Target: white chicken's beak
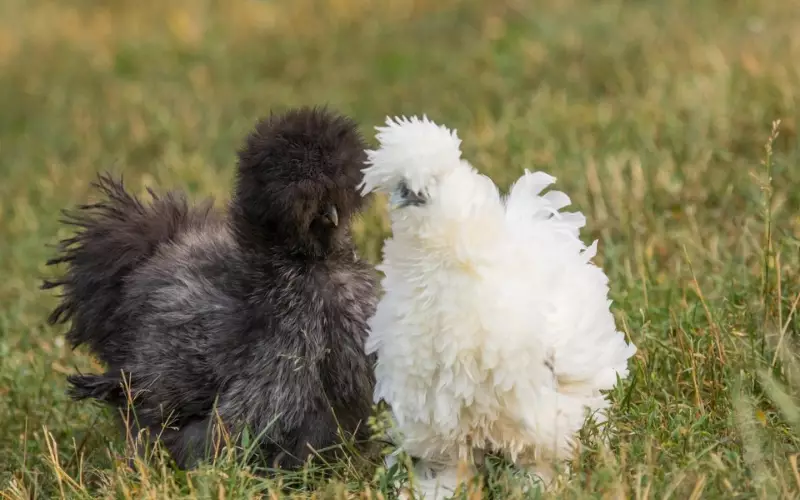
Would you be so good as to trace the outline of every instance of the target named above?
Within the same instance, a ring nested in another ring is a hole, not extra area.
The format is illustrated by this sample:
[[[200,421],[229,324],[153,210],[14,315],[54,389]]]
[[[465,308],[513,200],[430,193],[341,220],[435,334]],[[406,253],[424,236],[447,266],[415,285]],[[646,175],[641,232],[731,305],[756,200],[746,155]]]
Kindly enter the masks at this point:
[[[419,194],[408,189],[405,183],[402,183],[391,192],[389,201],[391,209],[397,209],[409,206],[418,206],[426,204],[426,198]]]

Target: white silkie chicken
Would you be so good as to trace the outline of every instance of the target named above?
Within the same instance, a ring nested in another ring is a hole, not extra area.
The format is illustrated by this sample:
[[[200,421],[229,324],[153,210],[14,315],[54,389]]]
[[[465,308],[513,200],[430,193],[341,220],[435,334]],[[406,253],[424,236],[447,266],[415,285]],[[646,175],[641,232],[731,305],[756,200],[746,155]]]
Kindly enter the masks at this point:
[[[569,458],[588,412],[596,412],[601,421],[608,404],[603,392],[628,375],[627,362],[637,349],[617,329],[609,307],[607,278],[602,270],[590,262],[596,251],[596,242],[587,248],[578,237],[586,218],[580,213],[558,212],[571,201],[561,192],[540,193],[556,179],[542,172],[526,172],[503,198],[494,183],[462,159],[457,134],[426,119],[388,119],[386,127],[378,127],[379,149],[368,152],[368,168],[364,169],[363,192],[383,192],[389,195],[392,236],[385,242],[380,270],[385,274],[382,284],[385,293],[370,324],[367,352],[377,353],[375,401],[384,400],[391,408],[400,447],[413,457],[421,458],[430,472],[438,469],[444,492],[452,491],[460,481],[454,473],[459,463],[480,451],[502,453],[521,467],[545,477],[554,464]],[[430,477],[419,483],[423,492],[430,492],[438,478]]]

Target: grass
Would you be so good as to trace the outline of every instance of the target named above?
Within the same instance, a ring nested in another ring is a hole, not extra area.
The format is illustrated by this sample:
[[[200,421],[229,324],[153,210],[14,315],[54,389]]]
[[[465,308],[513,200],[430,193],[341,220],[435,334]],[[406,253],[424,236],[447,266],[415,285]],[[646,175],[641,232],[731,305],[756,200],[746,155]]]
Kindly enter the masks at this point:
[[[230,458],[188,473],[174,472],[164,459],[128,468],[122,456],[125,446],[108,411],[92,405],[71,403],[65,395],[65,373],[99,369],[86,352],[71,352],[45,318],[56,299],[37,289],[51,245],[66,233],[58,223],[60,209],[89,199],[88,183],[101,168],[123,172],[133,188],[182,186],[195,195],[227,199],[236,149],[257,116],[293,105],[327,103],[358,118],[368,136],[387,114],[423,114],[459,129],[467,158],[504,188],[527,168],[548,170],[588,218],[586,239],[599,239],[599,262],[609,275],[618,325],[639,347],[630,378],[615,391],[609,445],[589,436],[568,480],[550,495],[559,498],[799,498],[800,367],[795,350],[800,329],[800,149],[796,138],[800,105],[800,14],[796,2],[757,0],[556,2],[423,0],[255,0],[91,1],[7,0],[0,4],[0,405],[0,496],[7,498],[275,498],[288,493],[319,498],[390,498],[389,475],[373,465],[328,464],[334,479],[324,479],[314,470],[263,479]],[[375,261],[388,227],[378,205],[356,224],[360,249]],[[520,486],[500,467],[472,497],[522,498]]]

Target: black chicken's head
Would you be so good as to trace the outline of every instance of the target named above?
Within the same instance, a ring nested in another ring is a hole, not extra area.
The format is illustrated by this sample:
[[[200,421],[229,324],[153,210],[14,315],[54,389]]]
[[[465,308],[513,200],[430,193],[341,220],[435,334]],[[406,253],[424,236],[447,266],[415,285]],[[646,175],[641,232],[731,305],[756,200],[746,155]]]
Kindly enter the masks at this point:
[[[297,255],[312,258],[323,257],[349,243],[349,219],[359,211],[364,201],[357,188],[362,178],[366,145],[353,120],[324,108],[303,107],[272,115],[258,122],[239,154],[239,164],[232,210],[233,223],[239,238],[244,242],[256,245],[278,245]]]

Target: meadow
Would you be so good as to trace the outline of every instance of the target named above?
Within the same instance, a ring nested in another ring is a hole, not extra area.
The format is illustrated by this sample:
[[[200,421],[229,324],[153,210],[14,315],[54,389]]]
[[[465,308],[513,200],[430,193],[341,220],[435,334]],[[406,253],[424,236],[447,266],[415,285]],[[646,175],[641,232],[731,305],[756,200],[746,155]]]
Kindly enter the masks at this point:
[[[599,240],[598,262],[609,275],[618,327],[639,346],[628,380],[610,395],[614,402],[606,444],[589,431],[570,477],[545,498],[800,498],[800,359],[800,147],[797,136],[800,102],[800,3],[759,0],[630,0],[537,2],[520,0],[138,0],[6,0],[0,3],[0,497],[10,500],[56,498],[304,498],[391,498],[390,476],[373,458],[328,465],[330,478],[313,469],[262,478],[231,458],[188,472],[175,472],[164,458],[130,467],[111,412],[93,404],[73,404],[64,393],[66,373],[101,369],[84,350],[72,351],[45,319],[56,297],[38,289],[54,244],[70,231],[59,224],[60,210],[92,199],[89,183],[101,169],[122,173],[132,190],[184,188],[196,199],[212,195],[222,204],[228,199],[237,148],[258,116],[299,104],[325,104],[356,117],[370,141],[387,114],[424,114],[458,129],[467,159],[504,189],[527,168],[548,171],[588,219],[584,241]],[[388,227],[381,203],[353,224],[362,255],[376,262]],[[521,487],[504,468],[499,465],[468,498],[524,498]]]

